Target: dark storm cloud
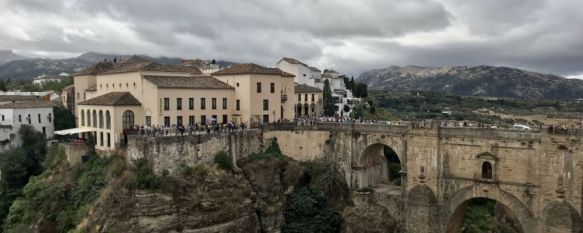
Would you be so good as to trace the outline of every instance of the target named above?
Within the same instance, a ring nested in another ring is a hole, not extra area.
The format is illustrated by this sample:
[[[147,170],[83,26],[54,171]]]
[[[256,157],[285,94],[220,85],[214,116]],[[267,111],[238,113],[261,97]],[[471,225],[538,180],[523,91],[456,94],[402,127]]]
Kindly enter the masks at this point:
[[[236,1],[232,0],[198,1],[176,0],[157,1],[151,0],[104,0],[100,1],[80,0],[0,0],[0,48],[11,48],[27,54],[58,55],[77,54],[88,51],[190,57],[215,58],[272,65],[282,56],[292,56],[321,67],[327,66],[352,74],[368,69],[393,65],[417,64],[422,65],[474,65],[485,64],[513,66],[566,75],[583,73],[583,15],[579,12],[581,0],[496,0],[482,1],[460,0],[368,0],[358,1],[314,0],[310,1],[282,0],[271,1],[257,0]]]

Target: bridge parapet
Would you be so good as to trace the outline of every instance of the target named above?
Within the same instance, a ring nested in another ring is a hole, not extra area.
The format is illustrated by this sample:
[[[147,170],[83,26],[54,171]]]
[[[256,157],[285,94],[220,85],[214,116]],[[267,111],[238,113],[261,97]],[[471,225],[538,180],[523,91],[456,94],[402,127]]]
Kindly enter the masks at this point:
[[[463,128],[443,127],[439,127],[439,135],[447,137],[467,137],[474,138],[497,139],[511,139],[534,140],[538,140],[542,139],[542,134],[540,131],[536,131],[532,130],[530,131],[511,129],[505,129],[483,128]]]
[[[263,129],[270,131],[300,131],[304,130],[319,131],[350,131],[354,130],[355,132],[364,133],[394,133],[401,134],[409,132],[411,126],[407,125],[399,125],[377,124],[361,124],[339,123],[328,123],[321,122],[308,125],[300,125],[293,123],[276,123],[265,125]]]

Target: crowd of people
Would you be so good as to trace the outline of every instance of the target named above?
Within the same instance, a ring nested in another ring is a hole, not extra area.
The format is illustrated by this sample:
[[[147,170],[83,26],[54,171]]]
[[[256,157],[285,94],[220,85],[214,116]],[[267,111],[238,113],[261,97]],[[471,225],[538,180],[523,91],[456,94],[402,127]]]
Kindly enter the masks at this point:
[[[247,123],[242,123],[238,124],[231,122],[219,124],[215,122],[206,124],[202,125],[197,123],[185,126],[181,125],[165,126],[154,125],[152,126],[136,125],[124,130],[124,135],[133,134],[156,137],[163,136],[175,136],[194,135],[199,134],[222,133],[235,132],[240,131],[244,131],[248,129]]]
[[[401,124],[398,122],[382,121],[372,120],[358,119],[354,119],[346,117],[318,117],[312,116],[314,117],[306,117],[296,118],[294,121],[295,124],[302,126],[307,126],[314,125],[317,123],[331,123],[352,124],[374,124],[393,125],[397,125]]]

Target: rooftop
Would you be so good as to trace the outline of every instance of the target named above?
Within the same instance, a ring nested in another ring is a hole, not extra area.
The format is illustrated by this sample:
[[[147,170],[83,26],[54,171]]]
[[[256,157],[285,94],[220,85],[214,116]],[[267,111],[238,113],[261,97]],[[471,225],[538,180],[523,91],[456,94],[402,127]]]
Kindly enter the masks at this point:
[[[115,63],[113,62],[100,62],[77,73],[76,76],[88,75],[107,74],[124,73],[141,71],[168,72],[176,72],[196,74],[202,74],[202,72],[197,68],[193,66],[187,66],[176,64],[160,64],[142,57],[135,55],[124,61]]]
[[[7,102],[18,101],[18,102],[22,101],[41,100],[42,98],[41,96],[33,95],[0,95],[0,102]]]
[[[324,92],[318,88],[314,87],[304,84],[296,84],[295,87],[295,93],[311,93]]]
[[[204,89],[233,89],[235,88],[211,76],[205,75],[199,75],[186,77],[182,76],[153,76],[145,75],[144,78],[160,88],[181,88]]]
[[[273,75],[279,75],[285,77],[295,77],[294,75],[287,73],[283,71],[278,68],[270,68],[259,65],[252,63],[245,64],[238,64],[216,72],[212,74],[216,76],[227,75],[250,74]]]
[[[36,101],[28,101],[11,103],[7,103],[0,105],[0,109],[18,109],[37,108],[52,108],[54,104],[48,101],[43,101],[40,100]]]
[[[279,61],[282,62],[280,61],[285,61],[291,64],[298,64],[306,66],[309,66],[304,63],[294,58],[284,57]]]
[[[78,103],[78,105],[88,105],[109,106],[138,106],[142,104],[129,92],[111,92],[106,94]]]

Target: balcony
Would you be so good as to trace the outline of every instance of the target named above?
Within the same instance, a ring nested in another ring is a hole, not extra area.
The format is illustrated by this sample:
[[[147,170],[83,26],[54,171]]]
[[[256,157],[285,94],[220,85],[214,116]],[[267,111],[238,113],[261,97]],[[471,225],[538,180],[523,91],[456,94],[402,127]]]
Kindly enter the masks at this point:
[[[286,94],[282,94],[281,96],[281,100],[282,102],[286,102],[288,100],[288,96]]]

